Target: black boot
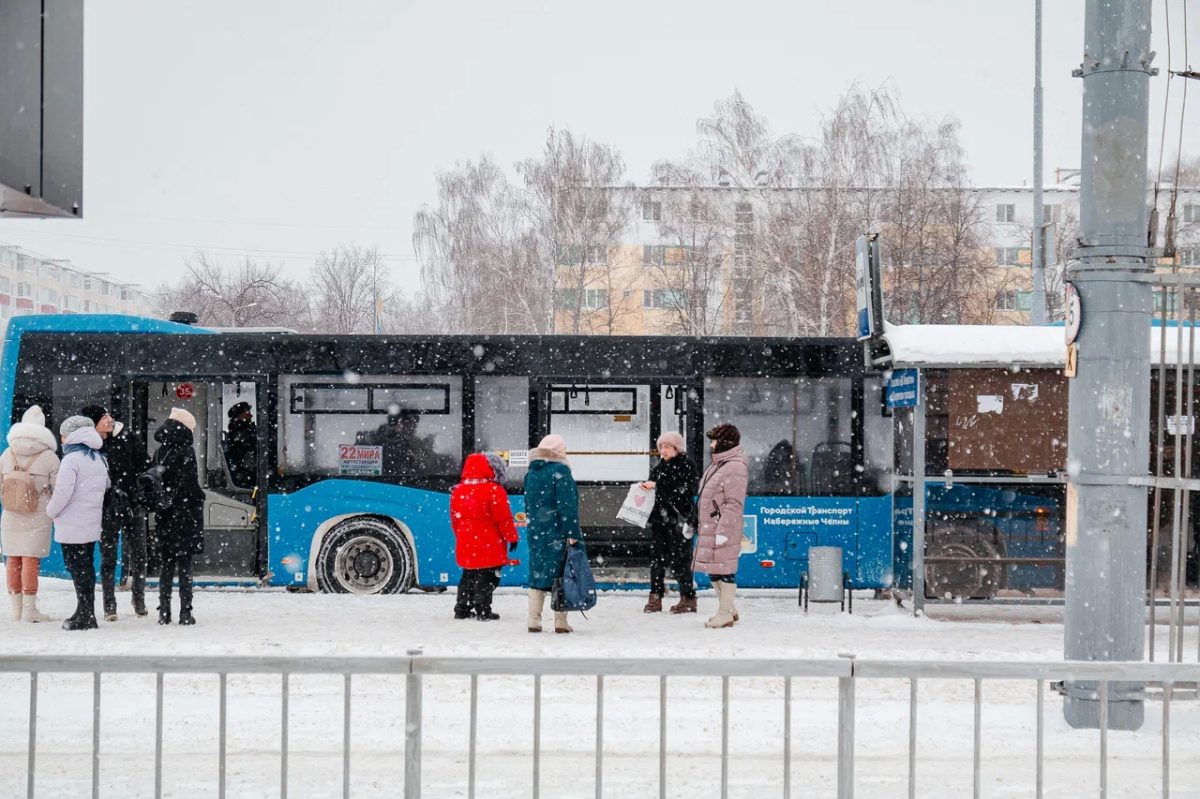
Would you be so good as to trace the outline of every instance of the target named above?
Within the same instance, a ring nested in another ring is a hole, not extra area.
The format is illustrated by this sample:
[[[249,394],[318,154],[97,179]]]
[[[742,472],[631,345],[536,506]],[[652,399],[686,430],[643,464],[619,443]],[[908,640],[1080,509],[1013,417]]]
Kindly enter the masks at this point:
[[[171,624],[171,610],[169,600],[164,603],[160,602],[158,609],[158,624],[163,625],[167,625]]]
[[[481,621],[492,621],[500,619],[500,615],[493,612],[489,609],[482,609],[478,611],[477,618]]]
[[[196,625],[196,621],[192,614],[192,610],[188,607],[183,607],[180,611],[178,622],[179,625],[184,626]]]
[[[148,611],[145,604],[145,578],[141,576],[132,578],[131,587],[133,608],[136,616],[140,618],[144,617],[148,615]]]
[[[190,556],[180,559],[179,566],[179,583],[180,611],[178,623],[182,625],[192,625],[196,623],[192,615],[193,603],[193,581]]]
[[[76,631],[98,629],[98,624],[93,613],[89,613],[84,616],[79,616],[70,618],[63,622],[62,629],[69,631]]]
[[[115,584],[112,580],[104,581],[102,586],[103,592],[104,617],[106,621],[117,621],[117,606],[115,594]]]

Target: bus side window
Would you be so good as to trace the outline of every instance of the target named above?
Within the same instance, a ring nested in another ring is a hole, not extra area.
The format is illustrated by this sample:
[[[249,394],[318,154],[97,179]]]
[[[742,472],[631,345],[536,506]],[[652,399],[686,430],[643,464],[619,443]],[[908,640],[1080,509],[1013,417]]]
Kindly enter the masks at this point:
[[[741,434],[741,443],[749,459],[749,494],[754,495],[812,495],[815,486],[835,486],[834,495],[851,495],[855,484],[855,477],[852,473],[841,474],[851,436],[851,379],[795,377],[791,378],[707,378],[705,382],[705,423],[708,427],[727,422],[737,426]],[[711,451],[705,447],[705,466],[711,461]]]
[[[475,378],[475,451],[509,452],[527,450],[529,438],[529,379],[523,376],[480,376]],[[512,492],[520,492],[527,469],[525,465],[509,466],[505,481],[505,488]]]

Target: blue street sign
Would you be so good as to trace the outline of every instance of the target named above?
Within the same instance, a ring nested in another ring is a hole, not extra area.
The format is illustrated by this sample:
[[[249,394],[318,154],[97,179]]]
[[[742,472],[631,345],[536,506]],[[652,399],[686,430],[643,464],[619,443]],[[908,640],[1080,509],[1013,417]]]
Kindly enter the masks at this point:
[[[915,407],[918,399],[919,374],[917,369],[902,369],[893,371],[887,386],[886,405],[891,408]]]

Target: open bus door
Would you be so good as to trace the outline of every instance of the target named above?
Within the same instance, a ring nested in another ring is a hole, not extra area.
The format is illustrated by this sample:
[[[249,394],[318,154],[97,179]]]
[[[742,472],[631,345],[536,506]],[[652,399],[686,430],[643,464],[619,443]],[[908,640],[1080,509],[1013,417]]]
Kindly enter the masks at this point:
[[[194,378],[175,376],[168,380],[139,381],[132,384],[133,422],[145,441],[151,457],[159,447],[153,436],[175,406],[189,410],[197,420],[193,434],[200,482],[205,494],[204,521],[204,552],[194,559],[193,570],[197,581],[266,583],[269,579],[266,529],[266,480],[269,455],[266,376],[237,375],[217,378],[210,376]],[[150,528],[151,578],[159,572],[152,513],[148,522]]]
[[[689,414],[695,406],[696,388],[686,381],[589,380],[545,378],[537,381],[537,426],[532,446],[545,434],[559,434],[567,441],[568,456],[579,491],[581,528],[592,559],[610,571],[625,568],[645,569],[650,559],[650,531],[616,518],[631,485],[647,479],[658,458],[656,442],[661,432],[678,431],[693,448]],[[609,576],[619,578],[619,573],[613,571]]]

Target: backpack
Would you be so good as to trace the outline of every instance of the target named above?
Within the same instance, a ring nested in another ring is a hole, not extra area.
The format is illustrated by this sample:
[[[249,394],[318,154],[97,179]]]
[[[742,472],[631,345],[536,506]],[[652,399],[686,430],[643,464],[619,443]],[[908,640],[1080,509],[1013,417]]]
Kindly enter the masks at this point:
[[[568,546],[561,576],[555,579],[552,597],[552,610],[556,612],[575,611],[588,611],[597,604],[597,595],[594,578],[584,548],[580,545]]]
[[[163,476],[166,468],[162,463],[155,463],[152,467],[138,477],[138,487],[143,503],[147,509],[156,512],[161,512],[171,509],[173,496],[165,488]]]
[[[0,484],[0,503],[4,510],[17,513],[33,513],[38,510],[39,492],[27,469],[39,455],[34,455],[23,468],[20,464],[15,454],[10,450],[15,470],[4,475],[3,480]]]

